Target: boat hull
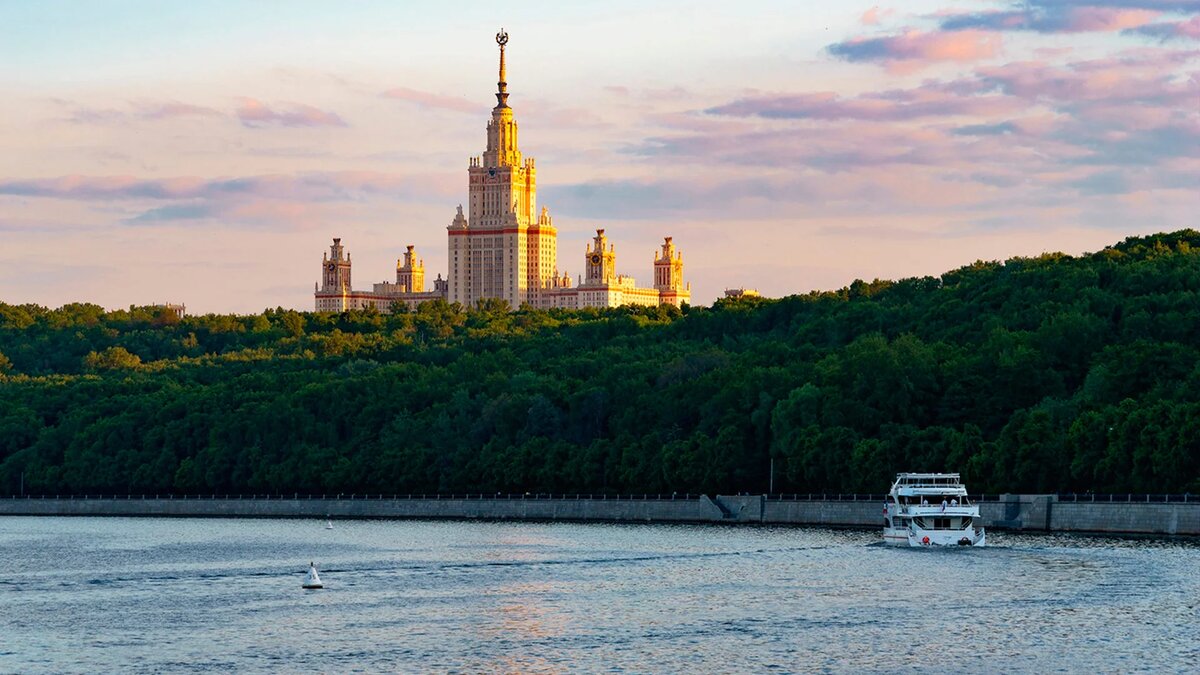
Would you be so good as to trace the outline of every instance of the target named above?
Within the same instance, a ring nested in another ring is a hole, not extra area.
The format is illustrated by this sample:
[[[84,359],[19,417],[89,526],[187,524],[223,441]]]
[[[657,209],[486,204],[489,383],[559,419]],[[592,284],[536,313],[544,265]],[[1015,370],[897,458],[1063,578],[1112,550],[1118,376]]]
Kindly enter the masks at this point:
[[[918,528],[908,529],[884,528],[884,542],[889,545],[916,548],[969,546],[974,547],[981,547],[986,546],[986,533],[984,528],[959,530],[923,530]]]

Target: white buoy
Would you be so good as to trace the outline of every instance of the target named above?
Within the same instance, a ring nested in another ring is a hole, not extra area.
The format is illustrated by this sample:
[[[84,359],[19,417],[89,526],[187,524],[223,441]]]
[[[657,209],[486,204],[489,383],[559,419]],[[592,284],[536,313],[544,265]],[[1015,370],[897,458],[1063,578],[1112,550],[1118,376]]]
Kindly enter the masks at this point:
[[[327,523],[325,529],[329,530],[333,529],[333,525],[330,519],[327,518]]]
[[[323,585],[314,564],[310,561],[310,567],[302,587],[304,589],[322,589]]]

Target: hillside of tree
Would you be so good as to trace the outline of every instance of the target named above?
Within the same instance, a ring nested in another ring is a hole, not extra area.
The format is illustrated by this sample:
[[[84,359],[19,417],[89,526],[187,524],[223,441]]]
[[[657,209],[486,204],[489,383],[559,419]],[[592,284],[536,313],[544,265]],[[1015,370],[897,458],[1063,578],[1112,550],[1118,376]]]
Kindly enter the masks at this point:
[[[961,471],[974,492],[1200,492],[1200,232],[1187,230],[1126,240],[1096,253],[978,262],[937,277],[854,283],[840,290],[784,298],[719,301],[713,307],[513,312],[494,304],[471,309],[431,302],[408,314],[264,312],[255,316],[177,316],[152,308],[112,311],[77,303],[57,309],[0,303],[0,493],[143,493],[722,492],[766,492],[773,457],[776,492],[883,492],[896,471]]]

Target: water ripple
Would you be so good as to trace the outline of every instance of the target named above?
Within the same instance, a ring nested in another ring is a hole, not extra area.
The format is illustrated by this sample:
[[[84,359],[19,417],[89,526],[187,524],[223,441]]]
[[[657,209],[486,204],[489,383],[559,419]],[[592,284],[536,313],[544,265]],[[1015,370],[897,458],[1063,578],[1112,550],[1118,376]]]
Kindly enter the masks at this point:
[[[787,528],[393,521],[344,521],[328,532],[321,521],[44,518],[1,518],[0,523],[0,611],[6,618],[0,672],[681,672],[1176,671],[1192,669],[1200,655],[1193,628],[1200,624],[1200,581],[1195,573],[1200,553],[1194,542],[988,533],[997,545],[983,550],[908,550],[879,546],[874,532]],[[326,590],[304,592],[298,587],[310,559],[320,567]]]

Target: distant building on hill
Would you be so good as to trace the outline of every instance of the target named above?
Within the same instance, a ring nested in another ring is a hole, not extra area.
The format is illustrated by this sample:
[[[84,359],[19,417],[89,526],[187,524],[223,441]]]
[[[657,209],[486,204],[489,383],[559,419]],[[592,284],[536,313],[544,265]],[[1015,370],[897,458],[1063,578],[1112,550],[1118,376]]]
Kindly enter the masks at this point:
[[[183,304],[172,304],[168,303],[166,304],[160,304],[152,305],[152,307],[159,308],[167,310],[175,315],[177,319],[182,319],[186,314],[186,306]]]
[[[573,287],[570,276],[557,270],[557,231],[547,209],[536,210],[536,170],[533,158],[523,158],[517,146],[517,124],[508,103],[505,56],[508,35],[502,31],[495,37],[501,50],[497,101],[487,127],[487,147],[482,156],[468,159],[468,218],[461,205],[447,229],[449,275],[444,281],[439,274],[430,291],[424,288],[424,266],[411,245],[397,265],[396,282],[376,283],[371,291],[354,291],[351,282],[351,260],[337,237],[323,259],[321,280],[314,289],[316,311],[337,311],[374,307],[384,313],[401,304],[410,309],[425,301],[440,299],[471,306],[481,299],[503,299],[514,309],[526,304],[539,308],[613,307],[623,305],[680,305],[690,302],[690,284],[684,283],[682,255],[668,236],[653,259],[654,284],[649,287],[638,287],[632,277],[617,274],[615,247],[600,228],[584,253],[584,272]]]
[[[411,310],[424,301],[447,298],[447,283],[440,275],[433,281],[434,289],[427,292],[424,287],[424,262],[417,257],[414,246],[408,246],[403,258],[397,261],[395,284],[387,281],[374,284],[371,291],[353,291],[351,283],[351,261],[339,238],[333,238],[333,243],[322,260],[322,280],[315,288],[316,311],[339,311],[372,307],[382,312],[390,312],[396,302]]]
[[[759,291],[755,289],[738,288],[736,289],[726,289],[724,292],[724,297],[728,299],[736,299],[762,297]]]

